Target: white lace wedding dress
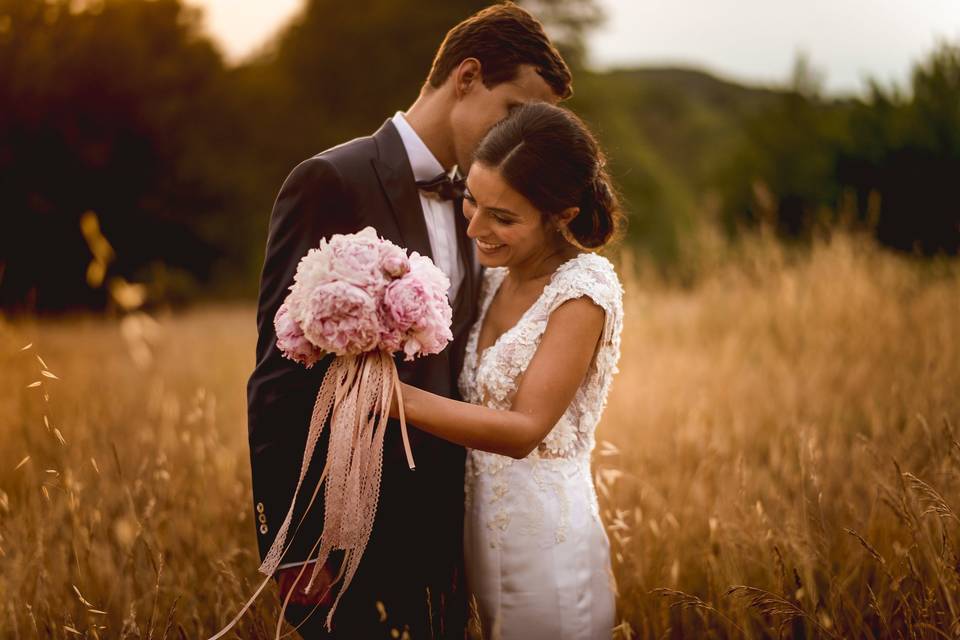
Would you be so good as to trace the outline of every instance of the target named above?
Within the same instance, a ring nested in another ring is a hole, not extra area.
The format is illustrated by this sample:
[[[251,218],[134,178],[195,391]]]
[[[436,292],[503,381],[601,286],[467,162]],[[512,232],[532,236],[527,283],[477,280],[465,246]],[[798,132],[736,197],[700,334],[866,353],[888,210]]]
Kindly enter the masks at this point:
[[[507,268],[486,269],[481,291],[479,316],[469,336],[464,366],[458,384],[466,401],[498,409],[509,409],[523,373],[534,356],[551,312],[566,300],[587,296],[605,310],[605,324],[597,354],[572,403],[538,448],[521,460],[476,450],[468,450],[465,484],[465,557],[468,586],[477,599],[485,638],[504,640],[576,640],[609,638],[616,619],[608,540],[601,521],[589,460],[595,443],[594,433],[618,362],[622,324],[622,288],[611,263],[597,254],[584,253],[560,265],[538,299],[517,322],[481,354],[477,354],[478,333],[491,301],[507,273]]]

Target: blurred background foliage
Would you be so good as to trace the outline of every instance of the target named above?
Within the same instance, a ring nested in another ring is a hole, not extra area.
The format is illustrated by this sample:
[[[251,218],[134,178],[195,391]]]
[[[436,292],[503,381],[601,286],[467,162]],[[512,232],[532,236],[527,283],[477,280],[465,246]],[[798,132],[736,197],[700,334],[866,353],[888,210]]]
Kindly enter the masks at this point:
[[[446,29],[489,2],[450,0],[413,13],[399,0],[306,0],[300,14],[254,55],[232,66],[203,29],[203,14],[177,0],[0,0],[0,309],[52,312],[107,305],[109,293],[89,277],[91,261],[101,260],[80,227],[93,211],[110,248],[109,274],[147,287],[148,298],[178,304],[202,298],[254,297],[272,202],[285,176],[297,162],[325,148],[376,129],[391,113],[412,104]],[[748,87],[692,69],[644,68],[596,72],[585,68],[585,34],[604,18],[593,0],[532,0],[523,3],[546,22],[575,70],[575,97],[568,103],[596,128],[608,151],[631,218],[626,244],[653,259],[665,273],[683,272],[684,244],[704,223],[717,224],[733,239],[743,228],[768,223],[785,241],[802,243],[839,219],[865,224],[888,248],[923,256],[960,250],[960,200],[953,193],[960,171],[960,46],[945,41],[915,66],[907,87],[871,84],[862,96],[839,98],[822,94],[819,72],[799,57],[794,74],[779,87]]]

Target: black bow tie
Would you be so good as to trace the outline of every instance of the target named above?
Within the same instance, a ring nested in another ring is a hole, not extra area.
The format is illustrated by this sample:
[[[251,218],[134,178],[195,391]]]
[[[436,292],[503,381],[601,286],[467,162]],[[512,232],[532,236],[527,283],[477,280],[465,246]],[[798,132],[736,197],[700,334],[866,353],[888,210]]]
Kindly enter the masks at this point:
[[[465,178],[460,175],[458,171],[452,171],[452,176],[447,173],[442,173],[430,180],[418,181],[416,183],[417,188],[426,195],[442,201],[454,200],[463,198],[465,190]]]

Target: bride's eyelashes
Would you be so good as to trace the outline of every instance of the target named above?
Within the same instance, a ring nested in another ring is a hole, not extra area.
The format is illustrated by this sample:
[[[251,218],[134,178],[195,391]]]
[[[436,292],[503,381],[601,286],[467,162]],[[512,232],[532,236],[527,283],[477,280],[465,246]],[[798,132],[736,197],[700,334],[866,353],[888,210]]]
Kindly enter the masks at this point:
[[[475,215],[479,208],[476,200],[468,191],[464,193],[464,214],[469,220]],[[496,210],[488,210],[485,212],[496,222],[503,225],[514,225],[516,221],[502,215]]]
[[[485,213],[496,223],[503,226],[508,226],[512,225],[516,223],[516,221],[510,218],[506,217],[501,214],[496,210],[486,209]]]

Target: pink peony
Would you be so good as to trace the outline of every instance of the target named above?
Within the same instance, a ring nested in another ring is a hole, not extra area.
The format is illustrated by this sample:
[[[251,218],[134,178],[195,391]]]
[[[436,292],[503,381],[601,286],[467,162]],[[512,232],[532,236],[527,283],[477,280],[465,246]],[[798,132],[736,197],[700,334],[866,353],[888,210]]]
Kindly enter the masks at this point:
[[[393,281],[385,290],[381,307],[381,348],[393,353],[404,348],[404,343],[419,321],[426,312],[429,295],[420,281],[411,277],[405,277]]]
[[[447,278],[429,259],[414,255],[418,260],[411,259],[411,271],[402,278],[394,281],[386,288],[381,308],[383,332],[381,336],[381,347],[392,352],[403,349],[407,360],[412,360],[417,355],[439,353],[452,338],[450,327],[452,312],[446,294]]]
[[[386,311],[386,320],[387,324],[404,332],[412,330],[423,318],[428,312],[430,294],[426,289],[423,282],[413,277],[405,277],[394,281],[386,288],[383,300],[383,307]]]
[[[385,274],[392,278],[400,278],[410,270],[410,265],[409,260],[404,250],[389,241],[383,240],[379,248],[380,250],[380,267]]]
[[[388,281],[381,268],[381,245],[384,241],[379,239],[372,227],[366,227],[363,231],[350,235],[335,234],[328,240],[321,240],[319,248],[311,249],[298,265],[294,286],[300,285],[311,289],[319,285],[332,282],[345,282],[361,288],[373,297],[379,297]]]
[[[317,348],[307,340],[297,324],[291,317],[289,306],[286,301],[280,307],[274,319],[274,325],[277,338],[277,345],[286,358],[302,364],[309,369],[324,356],[323,352]]]
[[[404,250],[390,242],[379,238],[373,228],[368,227],[355,234],[335,235],[307,253],[298,264],[291,291],[275,318],[278,346],[286,356],[309,367],[325,354],[355,355],[378,348],[393,353],[403,350],[408,361],[416,356],[439,353],[452,339],[450,328],[452,313],[447,296],[450,285],[448,277],[429,259],[414,252],[408,258]]]
[[[412,252],[409,259],[410,265],[410,270],[412,275],[422,281],[427,288],[440,294],[446,296],[451,284],[449,279],[443,271],[437,267],[429,257],[423,256],[416,252]]]
[[[452,312],[445,295],[442,299],[433,298],[428,308],[428,313],[420,320],[419,329],[415,331],[404,348],[408,360],[412,358],[412,353],[423,355],[435,354],[440,353],[453,338],[450,328],[452,317]],[[415,341],[415,345],[410,343]]]
[[[376,348],[379,342],[380,330],[376,300],[363,289],[347,282],[337,281],[320,285],[307,292],[301,302],[296,320],[309,341],[324,351],[341,355],[356,355]]]

